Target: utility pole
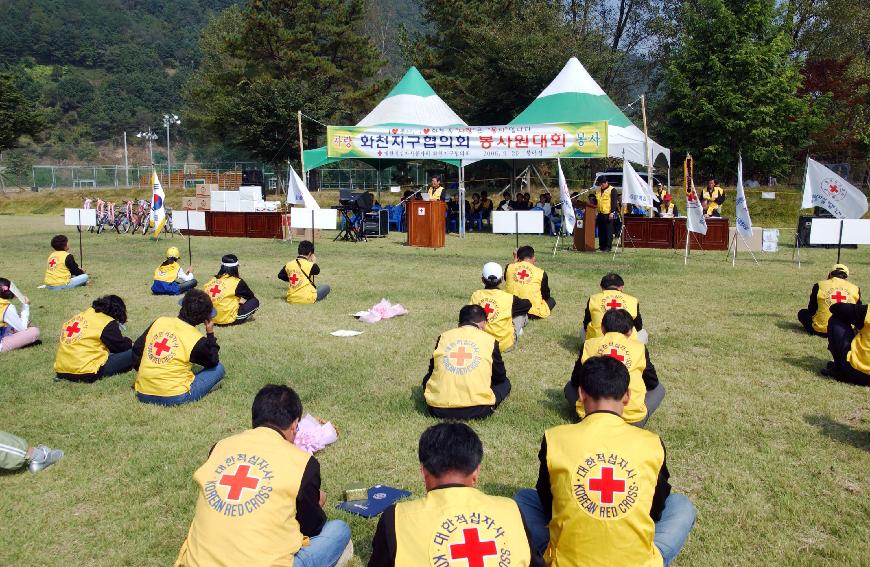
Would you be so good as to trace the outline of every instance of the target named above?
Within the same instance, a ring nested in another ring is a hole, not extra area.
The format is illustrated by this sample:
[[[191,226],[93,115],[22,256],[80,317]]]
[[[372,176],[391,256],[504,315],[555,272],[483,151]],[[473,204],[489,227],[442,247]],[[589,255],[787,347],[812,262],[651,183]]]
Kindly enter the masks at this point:
[[[174,114],[165,114],[163,117],[163,123],[166,129],[167,164],[167,187],[171,187],[171,161],[170,138],[170,125],[180,125],[181,122],[178,116]]]
[[[124,152],[125,174],[125,187],[129,187],[129,175],[128,158],[127,143],[126,130],[123,134]]]

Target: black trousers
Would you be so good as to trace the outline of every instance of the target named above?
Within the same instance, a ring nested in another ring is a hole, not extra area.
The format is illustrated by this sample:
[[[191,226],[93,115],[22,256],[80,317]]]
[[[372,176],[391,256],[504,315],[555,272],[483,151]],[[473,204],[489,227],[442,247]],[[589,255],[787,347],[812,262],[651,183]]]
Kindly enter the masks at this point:
[[[613,233],[613,221],[608,214],[598,213],[596,217],[596,227],[598,232],[599,244],[599,249],[602,251],[610,251],[612,247]]]
[[[814,335],[825,337],[827,336],[826,334],[817,332],[813,327],[812,320],[812,316],[808,309],[802,309],[798,311],[797,317],[799,321],[803,326],[808,333]]]
[[[491,406],[487,405],[483,406],[473,406],[465,408],[440,408],[427,406],[429,413],[434,417],[442,419],[462,420],[477,419],[485,418],[492,414],[495,410],[508,396],[511,390],[511,385],[508,379],[503,382],[493,386],[492,390],[496,398],[495,404]]]
[[[828,322],[828,349],[833,357],[834,367],[832,377],[839,381],[857,385],[870,386],[870,376],[853,368],[846,358],[851,348],[851,343],[855,335],[853,328],[847,323],[833,316]]]

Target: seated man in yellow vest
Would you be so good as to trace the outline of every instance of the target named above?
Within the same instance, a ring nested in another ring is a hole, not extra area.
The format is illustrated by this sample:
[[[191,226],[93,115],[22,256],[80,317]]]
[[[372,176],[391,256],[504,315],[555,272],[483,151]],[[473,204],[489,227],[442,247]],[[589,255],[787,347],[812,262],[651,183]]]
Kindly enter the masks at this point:
[[[674,218],[680,216],[679,211],[675,204],[673,202],[671,193],[665,193],[662,198],[662,201],[656,210],[655,213],[657,217],[666,218]]]
[[[45,288],[52,291],[57,290],[70,289],[88,284],[89,277],[76,263],[73,256],[69,252],[69,241],[65,235],[55,235],[50,242],[54,251],[48,257],[44,279]]]
[[[522,246],[514,253],[514,261],[506,266],[505,273],[505,290],[510,293],[522,299],[527,299],[531,301],[532,307],[529,312],[530,318],[547,318],[556,304],[555,298],[551,298],[547,273],[536,265],[535,250],[530,246]]]
[[[179,249],[174,246],[167,248],[166,255],[166,259],[154,271],[151,290],[154,295],[180,295],[196,287],[198,283],[193,274],[191,265],[186,272],[184,271],[178,261],[180,256]]]
[[[705,216],[712,217],[721,217],[721,205],[725,202],[724,191],[715,180],[710,179],[702,193],[701,197],[705,212]]]
[[[278,274],[279,279],[288,283],[287,302],[293,304],[311,304],[322,301],[330,292],[330,285],[315,286],[313,277],[320,274],[320,269],[316,262],[313,243],[304,239],[298,246],[298,254],[296,259],[287,263]]]
[[[828,323],[828,348],[832,355],[834,362],[829,362],[826,368],[822,369],[822,374],[843,382],[870,387],[870,312],[867,305],[862,305],[843,303],[831,305],[831,317]]]
[[[61,327],[59,344],[54,365],[57,379],[79,382],[92,383],[102,378],[127,372],[132,369],[132,340],[122,335],[122,327],[127,321],[126,307],[122,299],[115,295],[107,295],[94,300],[91,307],[65,322]]]
[[[222,257],[221,266],[217,274],[206,283],[203,289],[210,296],[216,312],[214,323],[218,325],[228,325],[244,323],[256,312],[260,303],[244,280],[239,277],[239,260],[235,254],[227,254]]]
[[[429,413],[435,417],[446,419],[477,419],[490,416],[508,395],[511,388],[505,369],[498,344],[494,337],[484,331],[487,322],[485,310],[478,305],[466,305],[460,310],[458,327],[440,334],[422,386]]]
[[[316,459],[293,444],[302,412],[302,403],[296,392],[287,386],[270,384],[262,387],[253,400],[251,429],[224,439],[214,445],[206,461],[192,476],[200,488],[194,517],[176,562],[176,567],[227,567],[292,565],[296,567],[331,567],[348,562],[353,553],[350,528],[341,520],[327,521],[324,509],[326,495],[321,490],[320,465]]]
[[[480,472],[483,450],[481,440],[469,426],[459,423],[442,423],[430,427],[421,435],[418,448],[420,467],[427,495],[421,499],[397,503],[386,509],[380,519],[372,543],[372,554],[367,567],[398,567],[422,565],[451,565],[476,567],[504,565],[515,567],[544,566],[540,553],[535,549],[516,503],[508,498],[487,495],[475,488]],[[432,558],[444,558],[440,562]]]
[[[607,311],[615,309],[625,309],[633,316],[634,338],[644,344],[648,344],[648,333],[644,329],[638,301],[635,297],[624,292],[624,281],[618,274],[608,273],[600,281],[601,292],[591,295],[585,310],[583,325],[581,329],[581,342],[587,339],[602,336],[601,323],[603,316]]]
[[[652,567],[669,565],[682,549],[696,518],[696,510],[687,497],[671,492],[664,446],[657,434],[629,426],[620,416],[630,401],[629,376],[624,366],[608,356],[591,358],[580,384],[578,394],[588,416],[581,423],[556,426],[545,432],[539,455],[540,465],[536,490],[522,489],[515,497],[537,548],[542,552],[549,567],[589,565],[624,567]]]
[[[513,348],[528,320],[528,313],[531,307],[531,302],[527,299],[522,299],[498,288],[503,278],[503,269],[497,262],[489,262],[483,266],[482,279],[484,289],[475,291],[471,296],[470,303],[482,306],[488,319],[484,330],[497,339],[501,352],[506,352]]]
[[[158,317],[133,344],[133,365],[138,371],[134,385],[138,401],[162,405],[176,405],[199,400],[217,387],[226,372],[219,360],[219,347],[213,332],[213,318],[217,315],[208,294],[198,289],[192,289],[185,294],[178,317]],[[206,336],[202,335],[196,327],[204,323]],[[203,367],[197,372],[193,373],[193,363]]]
[[[564,389],[566,399],[575,406],[578,415],[582,420],[585,416],[582,404],[577,396],[577,389],[581,381],[586,361],[595,356],[610,356],[619,361],[629,370],[631,399],[623,414],[624,419],[631,424],[643,428],[652,414],[660,405],[665,395],[665,390],[659,381],[656,370],[651,361],[646,346],[633,338],[633,319],[625,309],[613,309],[604,314],[602,324],[603,336],[587,339],[580,357],[576,362],[570,380]]]
[[[441,185],[441,179],[439,175],[433,175],[431,179],[431,185],[427,188],[427,192],[429,199],[433,201],[437,200],[441,200],[443,189]]]
[[[835,264],[826,279],[815,284],[812,289],[807,308],[799,310],[798,319],[808,333],[827,337],[828,324],[831,314],[831,306],[842,303],[853,304],[861,304],[860,288],[847,280],[849,276],[849,268],[843,264]]]

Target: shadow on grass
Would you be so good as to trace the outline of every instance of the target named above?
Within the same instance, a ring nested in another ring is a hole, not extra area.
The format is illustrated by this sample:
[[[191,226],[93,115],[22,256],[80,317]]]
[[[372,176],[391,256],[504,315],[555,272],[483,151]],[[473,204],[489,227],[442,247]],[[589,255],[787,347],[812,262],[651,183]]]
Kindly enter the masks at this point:
[[[785,331],[789,331],[800,335],[809,336],[809,335],[801,324],[796,321],[778,320],[774,323],[778,328]]]
[[[544,393],[545,397],[544,402],[544,406],[549,410],[556,412],[560,417],[569,422],[576,422],[578,419],[574,409],[565,398],[564,393],[562,389],[548,388]]]
[[[562,347],[575,355],[579,355],[582,344],[580,340],[579,333],[573,334],[567,334],[563,336],[560,342]]]
[[[496,483],[484,482],[486,483],[482,483],[481,490],[485,493],[489,495],[506,497],[507,498],[513,498],[514,496],[520,489],[529,487],[523,487],[510,484]]]
[[[411,390],[410,398],[414,405],[416,411],[426,417],[430,417],[429,411],[423,395],[423,390],[422,386],[414,386]]]
[[[832,439],[841,443],[847,444],[866,451],[870,451],[870,431],[863,430],[858,430],[848,425],[832,420],[830,417],[822,415],[805,415],[804,419],[806,423],[817,428],[824,435]]]
[[[792,357],[788,356],[781,359],[785,362],[797,368],[816,374],[818,374],[826,365],[829,359],[812,356]]]

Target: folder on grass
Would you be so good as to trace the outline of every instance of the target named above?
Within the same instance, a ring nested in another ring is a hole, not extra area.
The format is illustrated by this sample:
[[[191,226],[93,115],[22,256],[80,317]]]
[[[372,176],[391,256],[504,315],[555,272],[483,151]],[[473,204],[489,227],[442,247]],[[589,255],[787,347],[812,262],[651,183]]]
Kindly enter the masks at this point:
[[[377,485],[368,489],[368,498],[363,500],[338,503],[337,508],[342,510],[368,518],[374,517],[382,513],[384,510],[397,501],[412,494],[408,491],[382,485]]]

